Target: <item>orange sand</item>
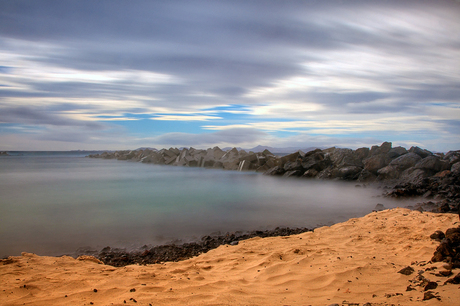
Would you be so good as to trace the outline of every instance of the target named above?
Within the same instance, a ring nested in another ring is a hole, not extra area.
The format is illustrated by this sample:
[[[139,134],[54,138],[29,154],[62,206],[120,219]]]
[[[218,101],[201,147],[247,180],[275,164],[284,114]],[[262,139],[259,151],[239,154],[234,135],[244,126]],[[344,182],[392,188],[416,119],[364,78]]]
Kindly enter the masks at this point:
[[[28,253],[0,261],[0,305],[211,305],[321,305],[358,303],[362,305],[367,302],[377,305],[460,305],[460,285],[442,285],[447,278],[434,276],[435,271],[426,271],[423,275],[432,281],[437,281],[439,285],[434,291],[440,296],[441,300],[422,301],[423,293],[421,286],[414,291],[405,290],[418,271],[431,267],[440,267],[443,263],[428,263],[438,243],[428,237],[436,230],[459,226],[458,215],[425,213],[398,208],[375,213],[328,227],[319,228],[312,232],[287,237],[255,238],[241,242],[236,246],[223,246],[194,258],[185,261],[143,266],[134,265],[121,268],[117,268],[96,263],[92,256],[76,260],[70,257],[43,257]],[[409,265],[417,272],[408,276],[396,272]],[[453,270],[455,276],[459,270]]]

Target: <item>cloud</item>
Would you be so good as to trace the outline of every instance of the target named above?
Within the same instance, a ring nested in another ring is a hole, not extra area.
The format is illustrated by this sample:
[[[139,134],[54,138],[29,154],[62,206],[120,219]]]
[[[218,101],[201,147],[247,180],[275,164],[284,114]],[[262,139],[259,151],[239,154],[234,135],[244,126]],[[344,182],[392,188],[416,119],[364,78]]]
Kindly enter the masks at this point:
[[[173,142],[179,146],[192,145],[191,140],[205,144],[234,141],[235,145],[252,141],[295,142],[294,135],[302,135],[315,142],[322,137],[328,141],[343,139],[355,143],[354,138],[396,140],[406,141],[412,134],[416,143],[436,145],[437,134],[443,134],[443,147],[449,138],[456,147],[460,136],[457,130],[460,77],[457,60],[460,56],[460,39],[455,34],[459,29],[460,4],[452,1],[248,1],[141,1],[134,5],[121,1],[45,1],[35,2],[18,0],[0,2],[0,129],[30,132],[35,125],[37,134],[43,133],[42,141],[65,142],[65,135],[80,140],[82,145],[93,140],[69,132],[61,133],[51,127],[73,127],[82,131],[102,131],[96,136],[111,139],[111,145],[135,145],[141,141]],[[123,130],[125,142],[116,141],[109,132],[116,129]],[[428,138],[419,136],[425,129],[429,129]],[[242,129],[248,129],[248,140],[244,139]],[[221,133],[234,130],[234,136]]]
[[[191,146],[201,148],[217,145],[222,147],[229,146],[242,146],[254,144],[264,140],[268,135],[267,133],[251,128],[232,128],[226,130],[208,133],[199,134],[181,133],[166,133],[160,136],[148,139],[145,141],[165,146]]]
[[[57,126],[80,127],[95,130],[105,129],[105,126],[97,122],[91,121],[76,120],[68,118],[65,114],[60,114],[49,110],[30,107],[17,107],[13,108],[2,108],[0,115],[0,123],[20,123],[26,125],[51,126]]]

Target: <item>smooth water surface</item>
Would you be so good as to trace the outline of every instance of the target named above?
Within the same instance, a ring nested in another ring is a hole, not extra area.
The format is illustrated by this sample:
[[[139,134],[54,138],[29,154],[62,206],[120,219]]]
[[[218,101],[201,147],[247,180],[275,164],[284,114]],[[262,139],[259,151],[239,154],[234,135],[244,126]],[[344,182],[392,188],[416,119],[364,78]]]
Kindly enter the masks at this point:
[[[141,246],[165,243],[174,240],[186,241],[199,239],[203,235],[220,232],[271,229],[278,226],[301,227],[311,227],[338,222],[370,213],[377,203],[384,203],[386,207],[393,207],[397,204],[382,198],[376,198],[380,191],[368,188],[357,188],[352,184],[264,176],[256,173],[154,165],[123,161],[85,158],[78,155],[52,154],[0,157],[0,256],[17,255],[24,251],[45,255],[73,254],[79,247],[88,247],[99,250],[105,246],[133,248]]]

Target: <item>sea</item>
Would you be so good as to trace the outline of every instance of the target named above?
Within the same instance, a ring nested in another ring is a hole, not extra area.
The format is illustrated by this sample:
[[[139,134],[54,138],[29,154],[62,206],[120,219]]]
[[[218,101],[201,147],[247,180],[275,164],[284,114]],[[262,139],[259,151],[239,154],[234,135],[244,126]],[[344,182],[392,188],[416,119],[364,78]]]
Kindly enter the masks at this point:
[[[199,240],[204,235],[223,234],[229,232],[273,229],[277,227],[303,227],[312,228],[332,224],[368,214],[380,203],[387,208],[410,205],[414,203],[401,202],[381,197],[382,189],[367,187],[363,184],[265,176],[260,173],[156,165],[127,161],[110,160],[84,157],[92,152],[72,151],[68,152],[9,152],[10,156],[0,156],[0,258],[19,255],[24,252],[53,256],[72,255],[82,251],[98,251],[107,246],[132,250],[146,245],[151,246],[167,243],[181,243]]]

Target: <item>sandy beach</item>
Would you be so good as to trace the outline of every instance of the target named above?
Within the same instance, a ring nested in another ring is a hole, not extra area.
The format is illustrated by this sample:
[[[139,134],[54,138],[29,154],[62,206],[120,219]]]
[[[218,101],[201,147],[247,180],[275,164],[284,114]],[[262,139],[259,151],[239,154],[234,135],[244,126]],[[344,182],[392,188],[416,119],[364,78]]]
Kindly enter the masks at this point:
[[[0,264],[0,275],[2,286],[0,293],[0,305],[9,305],[332,305],[363,305],[367,302],[376,305],[457,305],[460,298],[460,284],[443,284],[449,278],[436,275],[444,263],[429,263],[439,242],[429,238],[433,232],[459,226],[458,215],[429,213],[398,208],[370,214],[328,227],[323,227],[298,235],[283,237],[249,239],[234,246],[225,245],[194,258],[185,261],[143,266],[135,265],[117,268],[99,263],[94,257],[83,257],[78,260],[67,256],[59,257],[46,257],[28,253],[2,260]],[[438,284],[437,288],[431,290],[436,297],[423,302],[424,288],[416,285],[415,279],[421,270],[426,279]],[[398,273],[403,267],[411,266],[415,271],[410,276]],[[415,290],[405,291],[410,284]],[[460,269],[453,269],[454,276]]]

